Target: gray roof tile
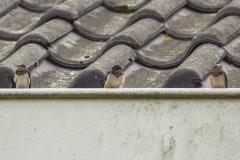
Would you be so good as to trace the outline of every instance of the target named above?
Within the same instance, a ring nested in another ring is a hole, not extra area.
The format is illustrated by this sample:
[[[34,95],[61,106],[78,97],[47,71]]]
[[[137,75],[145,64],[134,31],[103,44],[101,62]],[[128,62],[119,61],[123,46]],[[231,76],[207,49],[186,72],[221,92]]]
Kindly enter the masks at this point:
[[[132,12],[140,8],[144,5],[150,1],[151,0],[120,0],[122,1],[118,0],[103,0],[103,5],[107,8],[114,11],[119,12]]]
[[[187,53],[186,54],[186,49],[187,47],[190,43],[190,41],[187,41],[175,39],[165,34],[160,34],[152,40],[150,41],[145,45],[137,49],[138,60],[142,63],[148,66],[152,67],[165,68],[174,67],[180,64],[184,59]]]
[[[98,6],[102,3],[102,0],[67,0],[62,3],[51,8],[45,12],[41,19],[41,23],[43,23],[48,20],[52,18],[59,17],[69,20],[73,20],[76,19],[87,12]]]
[[[58,19],[56,18],[47,22],[41,26],[30,32],[21,37],[17,42],[15,49],[16,50],[20,47],[28,43],[39,43],[45,46],[45,47],[56,40],[57,39],[68,33],[73,29],[72,25],[68,22],[62,19]]]
[[[224,46],[224,48],[227,52],[226,59],[231,62],[231,63],[235,65],[240,66],[240,51],[239,53],[240,49],[240,35],[238,36],[229,42]]]
[[[238,0],[234,0],[232,1],[221,9],[222,10],[219,10],[215,18],[215,21],[218,21],[224,18],[225,17],[232,15],[236,15],[240,16],[240,1]]]
[[[42,14],[29,11],[21,7],[16,7],[18,8],[13,9],[9,12],[0,18],[0,38],[5,39],[12,40],[16,40],[28,32],[34,29],[36,26]]]
[[[188,5],[195,9],[199,11],[206,12],[216,12],[221,8],[223,7],[231,1],[233,0],[186,0],[188,1]]]
[[[35,1],[29,0],[21,0],[21,5],[25,8],[32,11],[37,12],[44,12],[55,5],[56,5],[64,1],[65,0],[33,0]]]
[[[186,4],[186,0],[171,0],[171,3],[169,3],[169,0],[151,0],[150,2],[143,7],[136,11],[131,19],[132,23],[141,18],[154,18],[160,21],[166,20],[166,19],[182,7]]]
[[[102,53],[102,49],[106,42],[94,41],[85,38],[74,32],[70,32],[70,33],[51,44],[50,51],[50,59],[51,59],[55,62],[63,66],[73,68],[82,68],[87,66],[91,63],[95,61]]]
[[[3,0],[1,1],[0,2],[0,16],[1,16],[8,12],[12,9],[16,7],[21,2],[18,0]]]
[[[165,24],[166,28],[166,32],[174,37],[180,38],[183,39],[190,39],[202,31],[203,31],[209,27],[212,21],[216,14],[214,13],[211,14],[207,13],[198,12],[184,7],[167,20]]]
[[[100,6],[82,16],[74,22],[74,26],[77,31],[82,35],[90,39],[104,41],[108,40],[112,36],[125,28],[126,28],[128,22],[130,17],[132,16],[132,14],[120,13],[113,12],[105,8],[105,7]]]
[[[161,32],[164,28],[164,24],[156,20],[149,18],[145,18],[138,21],[132,25],[128,27],[124,30],[120,32],[114,36],[107,42],[109,46],[116,45],[114,44],[124,43],[129,45],[133,47],[139,47],[143,45],[150,40],[155,36]]]

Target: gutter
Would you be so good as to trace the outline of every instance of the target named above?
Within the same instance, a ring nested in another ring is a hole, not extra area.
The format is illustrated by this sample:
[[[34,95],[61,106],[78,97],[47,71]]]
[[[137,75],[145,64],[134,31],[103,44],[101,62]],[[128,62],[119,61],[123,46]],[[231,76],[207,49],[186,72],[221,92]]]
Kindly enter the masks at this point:
[[[188,88],[183,89],[155,88],[122,88],[118,89],[0,89],[0,99],[6,99],[25,98],[29,99],[30,98],[105,98],[110,99],[108,98],[119,99],[123,98],[130,99],[141,99],[145,98],[150,99],[160,99],[189,98],[203,98],[208,99],[215,98],[240,98],[240,89],[235,88],[221,89],[203,88],[205,89],[186,89]]]

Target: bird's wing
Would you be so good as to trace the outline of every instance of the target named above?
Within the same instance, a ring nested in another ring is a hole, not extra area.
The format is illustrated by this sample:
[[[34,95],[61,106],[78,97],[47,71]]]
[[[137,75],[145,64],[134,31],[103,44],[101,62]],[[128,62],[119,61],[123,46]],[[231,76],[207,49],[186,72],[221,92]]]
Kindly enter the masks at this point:
[[[30,89],[31,87],[31,75],[29,71],[28,72],[29,79],[28,80],[29,86]]]
[[[227,76],[225,72],[223,72],[223,74],[225,78],[225,85],[227,89],[228,87],[228,83]]]

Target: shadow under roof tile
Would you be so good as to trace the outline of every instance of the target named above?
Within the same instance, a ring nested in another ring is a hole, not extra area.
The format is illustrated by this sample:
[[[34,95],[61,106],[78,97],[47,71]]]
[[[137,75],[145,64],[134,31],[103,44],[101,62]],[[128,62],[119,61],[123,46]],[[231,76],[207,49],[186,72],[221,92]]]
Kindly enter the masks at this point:
[[[137,54],[138,58],[137,60],[144,64],[144,65],[152,67],[165,68],[175,67],[184,61],[187,55],[186,50],[186,49],[190,43],[190,41],[177,40],[164,34],[161,34],[143,46],[137,49]]]
[[[213,66],[219,62],[225,57],[226,53],[226,51],[222,48],[215,45],[213,44],[207,43],[201,45],[195,49],[187,59],[172,72],[165,84],[164,87],[169,88],[198,88],[200,84],[206,77],[210,72]]]
[[[40,24],[41,24],[52,18],[56,17],[60,17],[72,21],[78,18],[84,14],[98,6],[102,3],[102,0],[67,0],[62,3],[53,7],[46,11],[44,15],[41,17]]]
[[[117,34],[107,41],[107,46],[112,46],[118,44],[126,44],[131,46],[135,48],[139,47],[143,45],[157,35],[165,29],[164,24],[154,19],[150,18],[145,18],[138,21]]]
[[[165,20],[172,15],[186,4],[186,0],[171,0],[171,3],[169,3],[169,0],[151,0],[150,2],[143,7],[139,9],[139,10],[135,12],[131,19],[131,22],[129,23],[133,23],[138,20],[142,18],[152,18],[156,19],[160,21],[164,21]]]
[[[188,3],[187,4],[192,8],[199,11],[206,12],[216,12],[221,8],[225,6],[227,4],[233,0],[187,0]]]
[[[224,48],[227,52],[226,58],[230,63],[234,64],[239,67],[240,65],[240,35],[238,35],[238,36],[229,42],[224,46]]]
[[[75,77],[76,77],[83,71],[81,70],[71,69],[63,67],[56,65],[47,59],[44,59],[38,66],[38,67],[33,69],[31,72],[31,80],[32,82],[31,87],[34,88],[66,88],[71,84]]]
[[[0,18],[0,38],[8,40],[16,40],[20,38],[23,35],[35,28],[37,24],[39,19],[42,14],[33,12],[31,12],[21,7],[16,7],[18,8],[13,9],[9,12]]]
[[[98,7],[82,16],[74,22],[74,28],[82,35],[90,39],[95,40],[105,41],[118,32],[122,30],[126,27],[130,17],[133,14],[119,13],[113,12],[101,6]]]
[[[68,33],[72,31],[73,28],[71,24],[68,22],[64,20],[60,19],[53,19],[51,20],[39,27],[26,34],[20,38],[17,42],[15,47],[14,50],[15,51],[19,48],[25,44],[30,43],[37,43],[41,44],[45,47],[57,39]]]
[[[12,86],[5,86],[3,85],[10,84],[14,75],[15,69],[18,64],[24,64],[30,70],[31,70],[39,63],[48,56],[48,51],[41,46],[37,44],[32,43],[30,44],[25,45],[5,60],[0,64],[0,70],[7,72],[9,73],[6,75],[4,75],[4,72],[0,72],[0,79],[4,79],[8,81],[10,82],[8,82],[0,83],[0,88],[12,88]],[[6,76],[10,77],[12,78],[6,78]],[[8,74],[11,73],[13,74]]]
[[[170,74],[173,70],[174,69],[168,69],[160,70],[162,69],[149,68],[135,62],[130,66],[127,69],[124,73],[126,77],[125,79],[125,83],[123,84],[123,88],[157,88],[162,87]]]
[[[188,52],[190,52],[198,45],[204,43],[212,43],[221,46],[226,44],[240,33],[240,17],[236,16],[229,16],[214,24],[206,30],[207,31],[202,32],[192,39],[190,47],[188,48]]]
[[[52,43],[50,49],[49,47],[50,54],[49,58],[60,65],[63,66],[71,68],[82,68],[87,66],[98,58],[102,53],[102,49],[103,47],[106,43],[105,42],[93,41],[85,38],[81,36],[74,32],[70,32],[70,33],[59,39],[53,43]]]
[[[128,12],[132,12],[140,8],[150,1],[151,0],[103,0],[104,3],[103,4],[105,7],[109,9],[117,12],[121,12],[125,13]]]
[[[20,2],[20,0],[1,0],[0,3],[0,17],[11,10],[12,9],[18,6]]]
[[[136,58],[136,54],[134,50],[130,47],[126,45],[122,44],[115,46],[111,48],[102,55],[98,60],[93,63],[87,68],[85,69],[83,73],[79,74],[74,80],[69,87],[72,88],[103,88],[102,84],[101,86],[101,80],[102,82],[105,78],[106,73],[111,70],[112,66],[117,64],[122,66],[125,68],[129,66],[135,59]]]
[[[4,60],[9,56],[10,56],[11,52],[13,49],[16,43],[15,41],[10,41],[0,40],[0,63]]]
[[[55,5],[60,3],[64,1],[65,0],[33,0],[35,1],[31,0],[21,0],[21,5],[25,8],[32,11],[37,12],[44,12]]]
[[[166,29],[165,31],[172,36],[175,37],[182,39],[191,39],[200,32],[204,30],[209,27],[216,14],[215,13],[211,13],[213,14],[207,13],[197,12],[195,11],[185,7],[183,8],[177,12],[165,22]]]
[[[238,0],[234,0],[232,1],[221,9],[219,10],[213,22],[219,21],[220,20],[224,18],[225,17],[232,15],[236,15],[240,16],[240,1]]]

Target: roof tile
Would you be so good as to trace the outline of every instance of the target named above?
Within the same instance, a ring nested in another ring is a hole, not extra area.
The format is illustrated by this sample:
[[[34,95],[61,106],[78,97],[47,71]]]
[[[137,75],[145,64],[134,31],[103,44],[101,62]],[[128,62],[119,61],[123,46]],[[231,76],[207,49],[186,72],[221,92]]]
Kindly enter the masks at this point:
[[[43,23],[52,18],[59,17],[69,20],[73,20],[76,19],[87,12],[98,6],[102,3],[102,0],[67,0],[62,3],[51,8],[45,12],[41,19],[41,23]]]
[[[200,0],[186,0],[188,1],[188,5],[195,9],[199,11],[206,12],[216,12],[221,8],[227,4],[231,1],[233,0],[204,0],[198,1]]]
[[[240,17],[236,16],[229,16],[216,23],[207,29],[206,31],[202,32],[195,37],[194,38],[191,43],[189,50],[191,50],[196,46],[202,43],[206,43],[207,42],[222,46],[238,35],[240,32],[240,28],[238,24],[240,23]]]
[[[186,0],[171,0],[171,3],[169,3],[169,0],[151,0],[150,2],[143,7],[136,11],[131,19],[132,23],[140,19],[141,18],[154,18],[160,21],[161,21],[165,20],[175,12],[185,5],[186,4]]]
[[[12,52],[10,51],[12,51],[14,47],[16,42],[12,41],[10,41],[0,40],[0,62],[1,62],[7,58]]]
[[[55,18],[47,22],[41,26],[30,32],[21,37],[17,42],[16,47],[15,45],[15,50],[17,50],[17,49],[25,44],[32,42],[33,43],[39,43],[45,46],[45,47],[57,39],[70,32],[73,28],[71,24],[64,20]]]
[[[50,51],[50,56],[49,58],[53,60],[55,62],[63,66],[73,68],[82,68],[87,66],[94,61],[101,55],[103,51],[102,50],[103,46],[107,43],[98,41],[92,41],[81,36],[74,32],[70,32],[70,33],[51,44]]]
[[[0,18],[0,38],[10,40],[16,40],[26,33],[34,29],[36,26],[40,17],[42,14],[29,11],[21,7],[16,7],[18,8],[13,9],[9,12]]]
[[[240,49],[240,35],[238,35],[238,36],[225,45],[224,48],[227,52],[227,54],[226,59],[232,63],[238,66],[240,66],[240,51],[239,53]]]
[[[90,39],[95,40],[105,41],[118,32],[124,29],[127,25],[127,23],[132,14],[119,13],[113,12],[101,6],[100,6],[82,16],[74,22],[74,28],[82,35]]]
[[[219,10],[215,18],[215,22],[220,20],[224,18],[225,17],[232,15],[236,15],[240,16],[240,1],[238,0],[234,0],[232,1],[221,9],[222,10]]]
[[[12,9],[16,7],[17,7],[20,2],[20,0],[4,0],[0,1],[0,16],[1,16],[8,12]]]
[[[137,49],[138,61],[139,61],[144,64],[151,67],[165,68],[174,67],[178,65],[183,61],[187,54],[186,49],[190,43],[190,41],[178,40],[166,35],[167,34],[160,34],[152,40],[150,41],[145,45]]]
[[[103,5],[109,9],[117,12],[132,12],[140,8],[144,5],[150,1],[151,0],[120,0],[122,1],[116,0],[103,0]]]
[[[64,1],[65,0],[33,0],[35,1],[29,0],[21,0],[21,5],[25,8],[32,11],[37,12],[44,12],[55,5],[60,3]]]
[[[183,39],[190,39],[192,38],[199,33],[209,27],[212,21],[216,14],[215,13],[211,14],[207,13],[203,13],[192,10],[185,7],[184,7],[167,20],[165,24],[166,28],[166,32],[174,37],[180,38]]]
[[[145,18],[138,21],[132,25],[128,27],[124,30],[120,32],[114,36],[107,42],[108,44],[108,46],[110,46],[121,43],[127,44],[133,47],[138,47],[143,45],[150,40],[159,33],[164,30],[164,24],[158,21],[151,18]]]

